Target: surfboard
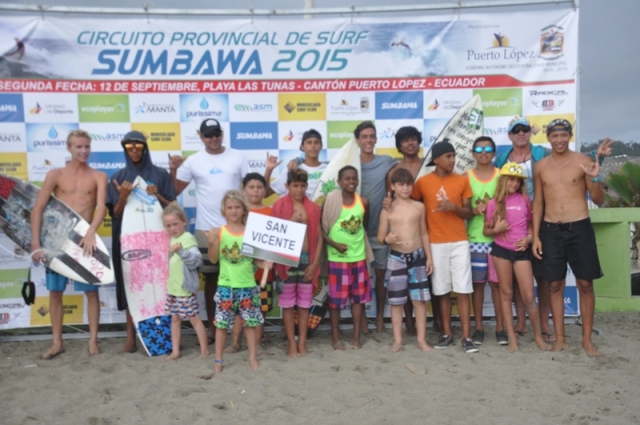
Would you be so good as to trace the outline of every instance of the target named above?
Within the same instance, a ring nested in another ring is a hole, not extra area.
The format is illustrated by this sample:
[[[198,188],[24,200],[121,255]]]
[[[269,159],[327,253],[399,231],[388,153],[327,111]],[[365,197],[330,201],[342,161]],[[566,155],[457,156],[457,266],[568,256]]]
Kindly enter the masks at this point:
[[[79,244],[91,225],[68,206],[52,195],[43,210],[40,236],[42,249],[47,259],[47,267],[61,275],[79,282],[99,285],[113,283],[114,279],[113,266],[109,252],[101,238],[96,236],[97,249],[92,256],[83,256],[83,249]],[[0,229],[14,242],[27,252],[32,253],[30,216],[40,188],[30,183],[4,174],[0,174]]]
[[[165,314],[166,288],[169,272],[169,247],[170,237],[164,228],[162,218],[163,209],[156,197],[146,193],[147,184],[139,175],[133,182],[134,188],[129,197],[123,213],[120,241],[123,279],[129,310],[139,337],[148,355],[153,356],[168,354],[172,352],[171,335],[171,317]]]
[[[327,194],[332,191],[340,189],[337,182],[339,170],[348,164],[355,167],[360,177],[361,173],[361,168],[359,152],[359,146],[354,137],[350,141],[343,145],[331,160],[322,174],[319,183],[310,199],[322,206]],[[360,183],[356,191],[360,194]]]
[[[483,135],[483,115],[482,100],[480,95],[475,95],[461,107],[447,123],[436,139],[434,144],[447,140],[453,145],[456,151],[456,161],[454,171],[459,174],[463,174],[467,171],[475,166],[475,161],[471,152],[471,148],[475,139]],[[433,171],[436,167],[427,165],[431,160],[431,147],[424,158],[419,172],[416,178],[416,182],[421,177]]]

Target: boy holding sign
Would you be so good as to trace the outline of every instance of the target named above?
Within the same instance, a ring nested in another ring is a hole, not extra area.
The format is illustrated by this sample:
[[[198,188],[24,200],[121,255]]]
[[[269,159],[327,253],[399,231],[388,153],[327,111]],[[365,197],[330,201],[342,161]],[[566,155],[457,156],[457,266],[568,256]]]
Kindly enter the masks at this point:
[[[354,348],[361,348],[360,335],[364,305],[371,300],[371,287],[368,270],[368,262],[373,261],[373,255],[364,230],[368,221],[367,211],[368,201],[355,193],[358,186],[358,172],[353,166],[345,166],[338,172],[338,183],[342,190],[329,193],[323,205],[322,220],[322,234],[327,246],[329,266],[329,301],[333,348],[337,350],[345,350],[339,339],[339,326],[340,310],[351,301],[354,331],[352,343]]]
[[[276,264],[276,271],[278,279],[282,282],[282,291],[279,295],[278,304],[283,310],[283,319],[289,346],[288,351],[288,357],[306,356],[307,352],[306,348],[307,328],[310,307],[312,307],[314,290],[317,286],[320,269],[319,265],[323,241],[319,233],[319,229],[321,213],[318,205],[310,200],[306,195],[308,175],[306,171],[299,169],[288,171],[286,187],[289,193],[277,200],[273,206],[273,216],[307,225],[298,267]],[[298,307],[299,340],[296,345],[295,334],[294,307]]]

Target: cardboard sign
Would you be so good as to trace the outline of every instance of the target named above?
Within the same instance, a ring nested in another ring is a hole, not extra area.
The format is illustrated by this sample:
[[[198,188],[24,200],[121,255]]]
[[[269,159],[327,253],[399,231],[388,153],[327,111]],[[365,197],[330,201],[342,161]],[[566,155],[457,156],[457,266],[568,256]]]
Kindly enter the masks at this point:
[[[246,224],[242,249],[242,254],[251,257],[291,266],[298,266],[306,230],[306,225],[299,223],[260,214],[250,212]]]

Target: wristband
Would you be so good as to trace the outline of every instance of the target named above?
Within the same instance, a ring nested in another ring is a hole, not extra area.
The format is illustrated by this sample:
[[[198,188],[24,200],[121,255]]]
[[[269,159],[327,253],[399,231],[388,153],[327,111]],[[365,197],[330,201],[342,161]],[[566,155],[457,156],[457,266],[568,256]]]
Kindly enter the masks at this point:
[[[599,175],[595,177],[590,178],[591,182],[596,183],[602,182],[601,181],[600,175]]]

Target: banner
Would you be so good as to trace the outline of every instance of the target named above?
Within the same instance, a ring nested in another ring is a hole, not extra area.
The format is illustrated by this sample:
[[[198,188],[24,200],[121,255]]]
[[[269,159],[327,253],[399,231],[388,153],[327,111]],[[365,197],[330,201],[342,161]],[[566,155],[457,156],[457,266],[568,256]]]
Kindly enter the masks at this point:
[[[154,164],[168,169],[167,154],[189,155],[203,148],[196,130],[203,119],[214,118],[222,123],[226,146],[241,150],[253,171],[264,173],[266,151],[284,160],[273,176],[285,171],[287,160],[300,156],[301,133],[313,127],[322,135],[324,148],[319,159],[327,162],[351,137],[354,127],[363,120],[374,120],[377,130],[376,153],[397,156],[395,133],[399,127],[411,125],[423,132],[425,153],[448,120],[474,94],[482,96],[486,133],[499,143],[498,154],[508,147],[507,124],[514,115],[526,115],[533,125],[533,143],[546,144],[545,125],[558,116],[575,123],[577,106],[578,11],[556,5],[545,12],[515,7],[508,13],[481,12],[408,18],[277,20],[216,20],[211,18],[131,19],[106,16],[90,19],[83,17],[0,17],[0,171],[39,184],[51,169],[63,166],[71,158],[65,147],[68,132],[81,127],[93,136],[90,165],[111,175],[126,164],[119,140],[132,128],[147,134]],[[47,324],[37,307],[16,307],[23,302],[14,288],[27,276],[27,262],[19,259],[14,243],[2,236],[0,270],[0,329]],[[124,322],[124,315],[116,310],[114,286],[101,288],[102,323]],[[69,298],[70,320],[86,323],[85,297]],[[195,218],[195,189],[190,185],[179,198],[193,226]],[[575,284],[567,288],[567,313],[578,314]],[[107,220],[98,231],[110,248],[111,223]],[[38,301],[47,295],[43,279],[38,286]],[[369,315],[375,315],[374,303],[366,308]],[[68,297],[81,295],[68,290]]]

